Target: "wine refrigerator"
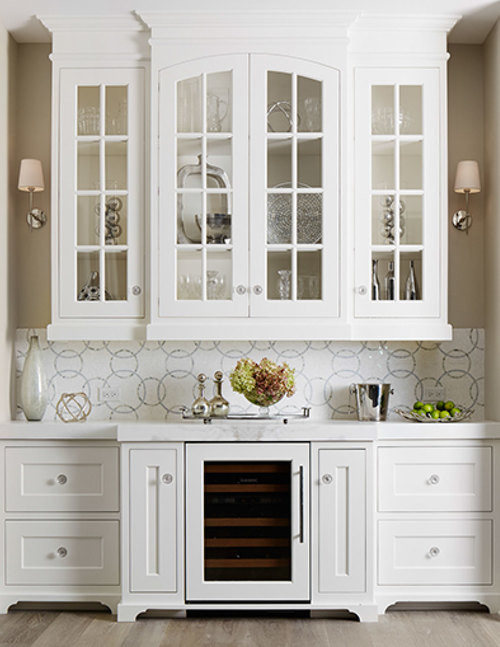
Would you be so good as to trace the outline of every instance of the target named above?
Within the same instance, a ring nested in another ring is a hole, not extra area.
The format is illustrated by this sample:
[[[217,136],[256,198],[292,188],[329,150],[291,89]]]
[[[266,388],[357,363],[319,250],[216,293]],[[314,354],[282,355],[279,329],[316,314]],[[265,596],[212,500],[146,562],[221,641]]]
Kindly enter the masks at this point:
[[[305,443],[188,443],[186,449],[186,597],[189,602],[253,602],[309,601],[309,445]]]

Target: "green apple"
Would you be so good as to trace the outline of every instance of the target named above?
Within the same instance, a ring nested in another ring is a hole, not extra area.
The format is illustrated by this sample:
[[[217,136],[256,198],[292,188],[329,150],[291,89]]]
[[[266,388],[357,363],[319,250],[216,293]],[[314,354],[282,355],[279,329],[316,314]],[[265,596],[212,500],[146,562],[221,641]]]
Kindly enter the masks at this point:
[[[421,401],[416,401],[413,406],[414,411],[415,410],[419,410],[422,409],[423,405],[423,402]]]
[[[434,409],[434,405],[430,404],[431,403],[425,403],[422,408],[425,413],[431,413]]]
[[[443,413],[437,410],[435,410],[430,413],[430,417],[433,419],[439,419],[440,417],[440,413]]]
[[[450,415],[453,417],[457,416],[458,414],[462,413],[461,409],[457,407],[455,407],[450,410]]]
[[[439,417],[442,419],[450,418],[450,412],[447,410],[443,410],[439,412]]]
[[[446,401],[444,405],[444,409],[450,411],[454,408],[455,408],[455,403],[452,401]]]
[[[445,404],[444,401],[438,401],[436,404],[436,409],[441,411],[442,410],[445,408]]]

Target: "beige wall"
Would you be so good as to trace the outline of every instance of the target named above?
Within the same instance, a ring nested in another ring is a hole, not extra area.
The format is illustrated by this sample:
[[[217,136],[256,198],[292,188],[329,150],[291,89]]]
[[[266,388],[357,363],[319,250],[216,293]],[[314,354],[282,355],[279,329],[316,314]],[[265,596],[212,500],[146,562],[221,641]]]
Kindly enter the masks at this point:
[[[50,321],[50,141],[51,85],[51,65],[48,57],[52,47],[48,44],[19,44],[17,68],[19,81],[17,88],[17,124],[16,141],[17,163],[23,158],[36,158],[42,161],[45,180],[45,192],[34,194],[34,206],[41,208],[47,213],[49,221],[44,228],[30,233],[25,217],[28,205],[28,194],[17,191],[16,218],[16,232],[18,248],[15,266],[19,294],[17,320],[17,326],[24,328],[44,328]]]
[[[11,386],[14,382],[14,338],[16,322],[15,277],[13,260],[15,253],[14,217],[15,213],[15,191],[13,187],[15,172],[15,95],[16,77],[15,70],[16,64],[17,44],[0,24],[0,367],[0,420],[8,420],[14,417],[14,394]]]
[[[486,200],[485,201],[485,229],[487,233],[485,237],[485,292],[487,296],[485,307],[486,352],[485,381],[486,415],[487,419],[500,420],[500,400],[499,396],[500,378],[500,211],[500,66],[500,28],[498,22],[487,38],[484,49],[485,61],[485,152],[484,179]]]
[[[474,218],[472,226],[468,234],[456,230],[451,223],[451,216],[456,210],[465,208],[464,195],[456,194],[453,189],[455,173],[458,161],[466,159],[478,160],[482,181],[484,176],[483,81],[483,47],[470,45],[449,45],[450,58],[448,67],[448,196],[449,292],[448,297],[449,321],[455,327],[463,328],[472,327],[484,327],[484,283],[483,279],[484,233],[484,191],[470,197],[470,211]]]

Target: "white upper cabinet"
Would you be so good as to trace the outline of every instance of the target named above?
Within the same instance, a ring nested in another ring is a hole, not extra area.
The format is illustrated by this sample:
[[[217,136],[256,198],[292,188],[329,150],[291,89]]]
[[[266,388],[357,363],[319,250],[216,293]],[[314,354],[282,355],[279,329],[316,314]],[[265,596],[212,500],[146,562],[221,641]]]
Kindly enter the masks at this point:
[[[48,333],[51,339],[155,339],[202,340],[449,339],[452,331],[447,322],[447,235],[446,34],[456,21],[456,16],[414,16],[301,11],[279,12],[280,37],[276,38],[276,11],[213,12],[171,11],[120,16],[110,17],[41,19],[53,34],[52,283],[53,317]]]
[[[439,206],[439,123],[434,113],[438,104],[438,70],[373,70],[361,69],[356,71],[356,168],[359,181],[357,197],[356,276],[357,291],[355,307],[355,316],[383,317],[439,316],[440,285],[436,278],[440,247]]]
[[[144,166],[143,142],[144,114],[142,103],[144,80],[142,70],[66,70],[61,71],[60,154],[60,264],[59,268],[60,316],[90,318],[142,317],[144,313],[142,246],[144,223],[142,174]]]
[[[354,314],[356,318],[384,319],[388,338],[408,335],[408,326],[414,336],[419,334],[420,320],[445,335],[448,327],[443,315],[446,310],[443,279],[446,274],[443,265],[446,247],[440,214],[442,185],[441,166],[441,133],[440,126],[439,69],[363,68],[355,70],[355,176],[357,183],[355,199],[355,292]]]
[[[243,316],[247,314],[246,293],[235,288],[247,285],[248,263],[248,107],[245,99],[248,89],[247,56],[207,57],[160,71],[159,128],[159,210],[158,217],[159,287],[159,316]]]
[[[149,51],[145,28],[136,17],[125,15],[112,20],[107,17],[93,17],[74,19],[53,16],[41,20],[53,34],[52,73],[52,157],[51,180],[52,197],[51,214],[52,240],[52,322],[48,329],[49,339],[127,339],[144,337],[148,278],[145,274],[145,242],[148,222],[145,183],[148,122],[146,109],[149,103],[148,61]]]
[[[173,334],[212,339],[227,335],[219,318],[234,318],[231,324],[233,337],[250,338],[254,318],[263,318],[261,337],[289,335],[283,328],[282,318],[310,321],[310,317],[339,317],[338,169],[338,71],[324,65],[283,56],[233,55],[203,57],[159,71],[159,138],[158,267],[159,336]],[[293,336],[308,336],[311,328],[299,322]],[[179,326],[179,316],[192,320],[184,323],[184,334]]]
[[[337,317],[339,313],[339,191],[338,170],[339,136],[338,70],[294,58],[253,55],[250,61],[251,74],[250,119],[250,217],[249,230],[251,259],[250,270],[250,312],[251,316],[292,317]]]

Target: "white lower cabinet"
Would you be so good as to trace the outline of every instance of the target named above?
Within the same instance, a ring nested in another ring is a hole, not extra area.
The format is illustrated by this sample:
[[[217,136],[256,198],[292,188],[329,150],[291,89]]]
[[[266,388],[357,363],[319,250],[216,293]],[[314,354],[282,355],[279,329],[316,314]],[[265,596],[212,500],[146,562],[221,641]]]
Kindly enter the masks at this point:
[[[316,484],[317,501],[316,513],[313,517],[317,538],[315,571],[318,595],[328,594],[362,592],[366,589],[366,451],[362,449],[336,449],[320,446],[314,454],[318,468]]]
[[[418,520],[381,521],[379,525],[379,583],[383,585],[464,585],[469,584],[488,585],[492,583],[492,520],[459,520],[455,519],[439,520]]]
[[[0,612],[5,613],[12,604],[24,601],[101,602],[118,612],[118,621],[134,620],[143,610],[160,609],[172,615],[185,615],[188,610],[307,610],[313,615],[328,615],[339,609],[355,612],[362,621],[373,621],[390,606],[399,602],[481,602],[497,613],[500,609],[500,543],[495,535],[499,490],[497,474],[499,443],[497,439],[457,440],[433,438],[428,440],[290,441],[302,436],[294,427],[282,442],[263,438],[256,442],[219,442],[220,430],[193,433],[197,443],[174,440],[189,432],[183,424],[178,433],[168,428],[169,440],[162,440],[157,429],[119,430],[121,459],[116,441],[1,440],[0,445],[0,482],[6,483],[0,510],[0,588]],[[121,500],[118,478],[121,474]]]
[[[498,446],[497,441],[435,441],[381,442],[378,448],[378,512],[377,516],[378,566],[376,595],[380,613],[396,602],[440,602],[475,601],[483,603],[496,612],[500,607],[498,567],[499,552],[494,534],[498,488],[493,467]]]
[[[136,449],[130,451],[130,559],[130,592],[145,592],[160,591],[169,593],[176,592],[178,585],[177,560],[177,513],[179,505],[178,494],[183,491],[179,479],[183,479],[177,468],[179,448],[158,450]]]
[[[121,462],[122,527],[121,544],[122,561],[121,570],[121,581],[122,595],[118,610],[118,621],[132,621],[140,613],[149,609],[172,610],[174,614],[185,615],[184,608],[184,443],[126,443],[122,445]]]
[[[7,585],[69,585],[73,586],[88,585],[119,585],[119,555],[117,551],[119,540],[119,521],[98,521],[10,520],[5,522],[6,538],[6,548],[9,559],[7,563],[5,580]]]
[[[6,556],[5,562],[0,565],[0,611],[5,613],[12,604],[24,601],[100,602],[115,612],[120,597],[119,552],[120,519],[119,514],[119,452],[116,443],[109,441],[43,441],[17,440],[0,442],[0,481],[5,483],[5,493],[0,511],[0,553]]]
[[[367,444],[291,442],[249,442],[127,443],[122,444],[122,502],[123,514],[122,551],[122,598],[118,608],[119,621],[134,620],[138,614],[149,609],[160,609],[180,615],[191,609],[295,609],[327,614],[339,609],[350,609],[363,620],[376,620],[376,607],[373,597],[373,533],[366,531],[372,527],[373,505],[367,491],[372,491],[371,447]]]

